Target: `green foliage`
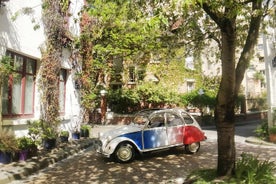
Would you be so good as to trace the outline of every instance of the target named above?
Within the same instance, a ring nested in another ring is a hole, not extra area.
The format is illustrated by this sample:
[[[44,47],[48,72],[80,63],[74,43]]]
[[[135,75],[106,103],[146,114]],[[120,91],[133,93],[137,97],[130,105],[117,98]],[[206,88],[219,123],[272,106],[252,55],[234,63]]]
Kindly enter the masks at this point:
[[[276,134],[276,126],[273,126],[268,129],[269,134]]]
[[[92,128],[88,125],[83,124],[82,126],[81,124],[80,130],[84,130],[82,131],[86,130],[90,130]]]
[[[50,139],[57,138],[58,134],[57,129],[54,127],[53,127],[44,121],[42,120],[36,120],[34,121],[28,121],[28,134],[31,138],[32,140],[36,142],[36,144],[41,144],[43,139]]]
[[[39,87],[41,90],[41,113],[42,137],[45,138],[45,137],[50,138],[56,137],[57,133],[56,131],[60,122],[59,117],[59,79],[60,75],[61,63],[62,48],[68,44],[68,40],[66,34],[67,30],[66,30],[64,14],[65,9],[68,9],[69,4],[68,0],[57,1],[53,0],[43,0],[42,2],[43,16],[42,20],[43,20],[45,36],[46,36],[46,42],[45,40],[46,49],[42,51],[42,55],[40,73]]]
[[[208,184],[212,183],[212,182],[216,177],[216,170],[214,169],[210,169],[206,170],[198,170],[194,171],[188,175],[186,180],[187,182],[189,181],[194,184]]]
[[[266,120],[262,122],[260,126],[259,124],[255,131],[256,134],[260,139],[265,140],[268,138],[268,124],[267,120]]]
[[[12,61],[11,57],[7,56],[2,56],[2,58],[0,60],[0,79],[1,81],[8,75],[12,72],[11,59]]]
[[[168,89],[164,89],[159,85],[151,83],[147,83],[140,85],[133,89],[125,89],[112,91],[108,98],[109,107],[115,112],[122,113],[127,113],[131,112],[136,111],[142,108],[156,107],[160,107],[176,105],[180,105],[180,99],[179,95],[175,92]]]
[[[30,137],[25,136],[15,139],[17,140],[18,148],[21,150],[26,150],[31,148],[35,146],[35,141]]]
[[[69,137],[69,131],[61,131],[60,134],[60,136],[67,137]]]
[[[254,156],[251,154],[242,153],[241,157],[242,158],[237,161],[236,170],[236,175],[237,180],[241,183],[253,184],[258,183],[275,183],[276,181],[276,177],[274,176],[274,172],[276,168],[274,162],[266,160],[262,161],[257,158],[259,157]]]
[[[0,134],[0,151],[5,152],[14,152],[18,150],[18,147],[17,142],[15,136],[8,133],[4,131],[3,130]]]
[[[214,108],[216,101],[216,94],[212,91],[207,91],[203,90],[204,92],[204,94],[199,94],[199,89],[186,94],[182,95],[181,99],[182,99],[183,104],[187,105],[185,106],[191,105],[196,107],[200,107],[209,106],[210,108]]]
[[[245,184],[268,183],[275,183],[276,179],[275,175],[274,174],[276,167],[274,163],[274,162],[266,160],[263,161],[258,159],[258,157],[251,154],[243,153],[242,152],[241,158],[237,160],[236,168],[236,172],[234,176],[218,179],[217,177],[216,170],[214,169],[198,170],[194,171],[190,174],[188,176],[185,182],[189,183],[200,184],[213,184],[218,183],[227,184],[233,184],[240,183]]]

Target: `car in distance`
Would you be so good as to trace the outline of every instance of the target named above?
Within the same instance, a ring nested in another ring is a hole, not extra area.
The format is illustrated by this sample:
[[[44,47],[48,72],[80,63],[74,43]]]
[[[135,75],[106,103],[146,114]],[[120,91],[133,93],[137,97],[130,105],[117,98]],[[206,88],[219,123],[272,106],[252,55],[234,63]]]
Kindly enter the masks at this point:
[[[151,109],[143,110],[137,113],[132,123],[113,130],[111,130],[99,135],[99,139],[101,143],[97,151],[101,154],[107,157],[114,157],[119,162],[124,163],[132,161],[135,157],[135,155],[172,147],[184,146],[186,152],[192,154],[197,152],[200,148],[200,142],[206,139],[205,135],[198,123],[191,115],[184,110],[179,108],[174,108],[170,109]]]

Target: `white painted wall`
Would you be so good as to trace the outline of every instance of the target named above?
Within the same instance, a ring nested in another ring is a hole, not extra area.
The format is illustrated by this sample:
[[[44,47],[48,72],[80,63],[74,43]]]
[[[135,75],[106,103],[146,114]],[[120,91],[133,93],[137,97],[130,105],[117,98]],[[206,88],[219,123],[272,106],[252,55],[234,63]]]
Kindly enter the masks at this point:
[[[40,49],[43,48],[45,39],[41,17],[42,8],[41,7],[42,3],[41,0],[11,0],[6,3],[6,6],[0,8],[0,57],[4,55],[7,49],[11,50],[18,53],[35,59],[39,61],[41,58],[41,54]],[[67,76],[66,91],[65,101],[66,100],[65,114],[60,118],[63,120],[62,129],[71,129],[75,126],[74,122],[80,117],[80,106],[78,92],[74,87],[73,73],[71,69]],[[74,36],[79,35],[80,31],[78,19],[78,13],[81,9],[83,5],[83,1],[79,0],[71,0],[71,5],[70,10],[72,14],[69,20],[69,29]],[[16,136],[21,136],[27,133],[26,119],[18,118],[12,119],[4,119],[4,128],[8,129],[14,132]],[[32,120],[40,118],[40,101],[38,88],[36,84],[34,114]],[[72,60],[70,60],[71,54],[70,50],[64,48],[63,53],[63,58],[62,67],[66,69],[70,69]],[[27,7],[31,8],[32,13],[28,15],[22,13],[23,8]],[[34,30],[34,28],[37,24],[41,28]],[[36,68],[39,69],[40,62]]]
[[[276,107],[276,68],[274,67],[272,67],[272,61],[275,56],[276,58],[276,47],[275,49],[276,43],[276,30],[271,28],[269,28],[266,35],[263,35],[264,45],[264,57],[266,68],[266,73],[267,89],[268,109],[268,122],[269,126],[276,125],[276,122],[273,122],[273,111]]]

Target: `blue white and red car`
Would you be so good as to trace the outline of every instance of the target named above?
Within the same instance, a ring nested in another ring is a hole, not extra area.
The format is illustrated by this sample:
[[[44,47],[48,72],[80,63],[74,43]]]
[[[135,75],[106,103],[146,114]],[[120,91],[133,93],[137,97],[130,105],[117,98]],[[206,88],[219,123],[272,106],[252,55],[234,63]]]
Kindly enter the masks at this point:
[[[113,130],[108,131],[100,135],[99,138],[101,142],[101,146],[99,147],[98,152],[107,157],[114,157],[116,161],[124,163],[132,161],[137,154],[173,147],[183,146],[187,153],[193,154],[199,151],[200,147],[200,142],[206,139],[205,135],[197,121],[189,113],[182,109],[178,108],[171,109],[150,109],[141,111],[137,113],[132,123]]]

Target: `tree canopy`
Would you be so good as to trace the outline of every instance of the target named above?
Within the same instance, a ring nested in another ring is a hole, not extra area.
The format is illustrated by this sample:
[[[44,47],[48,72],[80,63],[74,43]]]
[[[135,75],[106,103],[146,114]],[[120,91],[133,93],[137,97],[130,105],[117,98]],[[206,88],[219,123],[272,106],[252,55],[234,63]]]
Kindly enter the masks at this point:
[[[117,0],[107,0],[103,1],[97,0],[90,0],[85,10],[89,18],[90,26],[83,35],[89,34],[92,42],[88,48],[84,43],[84,49],[89,48],[89,52],[92,57],[86,57],[84,62],[89,64],[95,69],[94,87],[96,86],[103,73],[108,71],[102,71],[110,65],[110,60],[116,55],[120,55],[136,62],[144,61],[149,57],[149,53],[159,54],[169,58],[177,54],[176,49],[184,47],[183,55],[188,56],[195,56],[204,55],[206,59],[211,56],[215,62],[221,63],[222,73],[219,90],[217,95],[215,116],[218,133],[218,165],[217,167],[218,175],[230,175],[234,173],[235,169],[235,143],[234,139],[235,131],[235,114],[234,109],[240,86],[244,76],[245,71],[254,55],[254,48],[258,40],[259,32],[264,16],[269,15],[275,17],[275,1],[271,0],[247,0],[235,1],[189,0],[185,1],[177,0],[168,0],[164,1],[154,0],[137,0],[133,1]]]

